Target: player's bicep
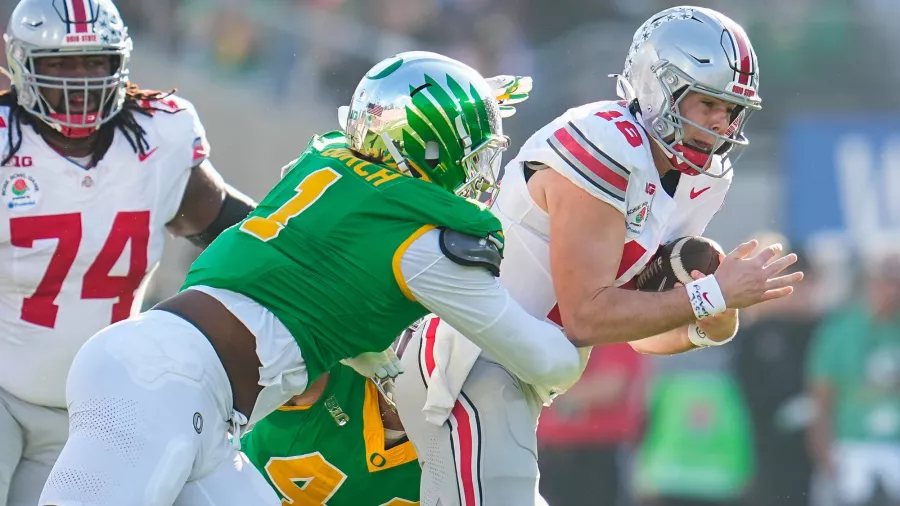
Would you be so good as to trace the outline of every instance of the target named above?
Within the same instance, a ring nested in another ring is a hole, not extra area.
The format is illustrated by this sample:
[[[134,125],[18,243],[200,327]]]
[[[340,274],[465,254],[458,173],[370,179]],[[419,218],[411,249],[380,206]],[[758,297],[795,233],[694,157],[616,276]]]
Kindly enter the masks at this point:
[[[172,234],[178,236],[187,236],[197,234],[206,228],[215,218],[221,209],[225,196],[226,186],[222,177],[214,168],[209,160],[205,160],[191,169],[176,215],[167,223],[167,227]]]
[[[591,299],[599,290],[614,286],[625,240],[625,222],[620,211],[605,201],[596,198],[558,173],[549,171],[542,175],[550,220],[550,267],[563,325],[567,326],[580,304]]]

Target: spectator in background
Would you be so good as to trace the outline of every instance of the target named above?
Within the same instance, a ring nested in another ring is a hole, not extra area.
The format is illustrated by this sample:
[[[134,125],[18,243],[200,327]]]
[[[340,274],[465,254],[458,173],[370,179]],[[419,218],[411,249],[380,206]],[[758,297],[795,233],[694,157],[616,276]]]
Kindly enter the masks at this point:
[[[680,355],[649,357],[651,368],[648,384],[645,432],[636,453],[633,484],[636,503],[642,506],[730,506],[739,504],[753,476],[754,462],[752,424],[747,406],[734,374],[734,357],[737,340],[729,346],[707,348]],[[778,241],[761,237],[761,248]]]
[[[738,504],[752,476],[753,462],[751,425],[748,413],[739,388],[728,368],[728,357],[720,357],[726,350],[703,349],[677,357],[654,358],[654,372],[648,395],[646,432],[638,450],[635,461],[635,493],[641,506],[730,506]]]
[[[581,380],[542,413],[538,430],[540,481],[540,493],[552,506],[615,506],[620,496],[621,473],[620,458],[621,451],[636,440],[641,426],[642,394],[641,373],[644,357],[637,354],[626,342],[594,348]]]
[[[805,274],[804,283],[797,285],[791,297],[768,302],[742,311],[742,325],[734,342],[736,376],[750,410],[756,459],[755,479],[747,493],[748,504],[770,506],[806,506],[809,500],[808,494],[812,467],[805,445],[805,430],[812,417],[811,403],[805,391],[803,370],[798,365],[804,362],[818,317],[814,299],[817,279],[803,252],[794,249],[800,259],[786,273],[801,271]],[[774,237],[769,241],[761,235],[761,243],[781,242],[789,250],[783,238]]]
[[[809,431],[810,452],[823,482],[832,484],[831,491],[841,506],[900,504],[900,256],[896,253],[867,255],[864,271],[864,296],[837,311],[817,330],[807,364],[807,377],[816,415]]]

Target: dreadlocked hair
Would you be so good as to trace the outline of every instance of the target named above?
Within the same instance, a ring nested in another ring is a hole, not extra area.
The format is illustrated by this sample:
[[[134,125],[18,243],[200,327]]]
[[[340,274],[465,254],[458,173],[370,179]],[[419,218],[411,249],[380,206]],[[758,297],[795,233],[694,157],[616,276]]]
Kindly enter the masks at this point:
[[[95,167],[105,155],[111,145],[116,129],[120,131],[136,153],[146,157],[149,144],[145,137],[146,131],[137,121],[138,114],[148,117],[153,116],[157,111],[172,115],[184,109],[155,107],[154,103],[164,100],[174,94],[178,90],[172,89],[168,91],[144,90],[134,83],[128,83],[122,110],[113,118],[99,127],[96,134],[90,165]],[[32,125],[35,120],[26,109],[18,104],[16,90],[14,88],[0,92],[0,107],[9,107],[7,132],[9,151],[0,163],[0,167],[8,164],[22,147],[22,125]]]

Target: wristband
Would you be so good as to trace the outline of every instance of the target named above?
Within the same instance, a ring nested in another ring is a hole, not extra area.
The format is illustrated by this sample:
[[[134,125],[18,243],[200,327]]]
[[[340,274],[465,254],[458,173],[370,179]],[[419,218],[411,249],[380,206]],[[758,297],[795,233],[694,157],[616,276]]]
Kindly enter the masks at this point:
[[[718,284],[713,275],[710,275],[687,284],[685,288],[688,294],[692,308],[697,320],[703,319],[725,311],[726,309],[725,299]]]
[[[706,333],[694,322],[694,323],[689,324],[687,331],[690,342],[694,345],[701,348],[713,346],[720,346],[728,343],[735,337],[736,333],[731,336],[727,339],[723,341],[716,341],[709,339]]]

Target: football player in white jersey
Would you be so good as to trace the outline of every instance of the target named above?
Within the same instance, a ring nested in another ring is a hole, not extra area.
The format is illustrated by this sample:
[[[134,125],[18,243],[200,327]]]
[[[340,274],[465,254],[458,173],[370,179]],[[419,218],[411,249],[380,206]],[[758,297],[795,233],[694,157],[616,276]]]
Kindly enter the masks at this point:
[[[679,236],[700,235],[724,201],[737,152],[748,143],[742,132],[750,113],[761,108],[757,58],[743,29],[726,16],[705,8],[677,7],[655,14],[637,30],[618,81],[620,101],[602,101],[571,109],[534,134],[507,166],[494,210],[504,224],[506,247],[500,281],[526,310],[536,317],[545,315],[570,332],[570,339],[584,347],[627,341],[641,353],[670,354],[727,343],[738,330],[737,309],[788,295],[803,274],[780,276],[779,272],[797,260],[794,254],[782,256],[778,245],[754,253],[756,241],[742,244],[725,258],[713,277],[694,273],[694,283],[661,294],[630,291],[635,275],[647,264],[660,245]],[[541,407],[570,385],[526,385],[442,321],[426,320],[401,360],[407,373],[397,377],[394,397],[404,426],[417,451],[422,470],[421,505],[532,505],[539,501],[536,426]]]
[[[209,146],[193,105],[172,94],[142,90],[128,80],[132,41],[114,4],[109,0],[21,0],[11,17],[4,37],[12,89],[0,92],[0,327],[0,506],[34,505],[69,432],[64,385],[73,357],[85,341],[102,328],[127,317],[141,305],[135,292],[159,261],[166,233],[187,237],[202,247],[221,231],[245,217],[256,204],[224,183],[208,160]]]

